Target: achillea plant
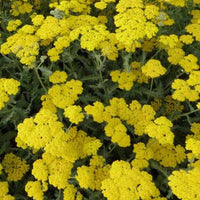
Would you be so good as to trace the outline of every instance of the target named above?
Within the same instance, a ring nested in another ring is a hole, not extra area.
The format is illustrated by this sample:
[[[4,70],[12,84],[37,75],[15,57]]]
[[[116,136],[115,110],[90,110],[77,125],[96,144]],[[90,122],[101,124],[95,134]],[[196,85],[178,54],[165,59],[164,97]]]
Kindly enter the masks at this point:
[[[200,52],[199,48],[200,34],[200,0],[194,0],[89,0],[10,0],[4,1],[0,0],[0,162],[0,200],[28,199],[41,200],[155,200],[200,200],[199,186],[200,158],[200,74],[199,66]]]

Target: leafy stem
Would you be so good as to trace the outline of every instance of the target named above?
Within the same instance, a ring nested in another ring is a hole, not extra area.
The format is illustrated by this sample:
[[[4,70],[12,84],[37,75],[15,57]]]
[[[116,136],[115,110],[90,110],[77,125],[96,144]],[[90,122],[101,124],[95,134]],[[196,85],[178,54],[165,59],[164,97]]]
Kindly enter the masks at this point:
[[[36,67],[34,67],[34,70],[37,77],[43,89],[44,89],[45,93],[49,93],[48,92],[42,81],[38,72],[38,68],[42,65],[43,61],[41,61],[39,65]]]

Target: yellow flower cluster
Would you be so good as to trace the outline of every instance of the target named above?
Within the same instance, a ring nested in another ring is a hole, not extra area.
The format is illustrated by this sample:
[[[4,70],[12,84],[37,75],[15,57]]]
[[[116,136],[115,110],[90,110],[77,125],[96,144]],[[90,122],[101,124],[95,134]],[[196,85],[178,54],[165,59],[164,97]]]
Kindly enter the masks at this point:
[[[116,7],[116,12],[117,10],[118,14],[114,16],[114,22],[117,28],[116,31],[116,37],[119,42],[122,43],[127,51],[134,51],[136,47],[141,47],[141,43],[137,40],[146,38],[150,39],[154,36],[155,36],[158,31],[157,25],[152,22],[152,21],[155,17],[159,16],[159,8],[153,5],[149,5],[149,8],[143,9],[145,8],[144,4],[142,0],[132,0],[127,3],[127,1],[125,0],[120,0]]]
[[[7,180],[10,181],[16,181],[21,180],[23,176],[29,169],[29,165],[25,163],[27,162],[23,160],[19,157],[12,153],[8,153],[10,154],[6,154],[2,162],[2,167],[3,165],[4,170],[7,174]]]
[[[172,88],[175,90],[173,94],[172,95],[173,99],[179,100],[180,101],[184,101],[187,99],[190,101],[195,101],[199,100],[200,88],[200,84],[199,79],[200,75],[200,71],[192,71],[189,76],[188,80],[177,79],[176,78],[172,84]]]
[[[14,31],[18,28],[18,25],[19,27],[22,23],[21,20],[17,19],[18,20],[11,20],[8,22],[8,26],[6,27],[8,31],[11,31],[9,32]]]
[[[175,65],[179,64],[180,61],[184,58],[185,54],[185,52],[180,48],[170,48],[167,50],[168,56],[168,60],[171,64]]]
[[[49,5],[52,14],[45,17],[35,11],[31,16],[32,25],[25,25],[17,31],[17,33],[8,37],[6,42],[1,45],[1,53],[5,54],[14,53],[20,60],[20,62],[30,67],[34,66],[40,47],[53,44],[53,47],[49,49],[47,53],[51,61],[59,61],[59,56],[65,48],[69,47],[71,42],[78,40],[80,41],[81,47],[90,51],[99,50],[110,60],[116,60],[118,56],[118,51],[125,48],[128,51],[135,51],[136,47],[143,48],[142,45],[146,40],[147,44],[158,32],[158,26],[169,25],[173,25],[173,21],[163,10],[161,13],[159,6],[151,4],[145,4],[145,1],[141,0],[131,0],[128,5],[125,0],[120,0],[117,4],[115,0],[102,0],[97,2],[85,0],[77,0],[69,1],[63,0],[58,2],[52,1]],[[114,23],[117,28],[113,33],[109,31],[106,23],[109,19],[101,13],[94,17],[91,13],[91,7],[94,3],[95,7],[101,10],[105,9],[110,3],[115,3],[117,14],[114,15]],[[12,2],[11,11],[14,16],[21,14],[29,13],[40,8],[41,1],[35,0],[32,4],[25,0],[17,0]],[[15,30],[19,25],[19,20],[9,22],[7,29],[11,31]]]
[[[101,10],[105,9],[108,5],[109,3],[117,1],[115,0],[100,0],[100,1],[95,3],[95,7]]]
[[[63,71],[57,71],[59,70],[55,71],[52,75],[49,76],[49,81],[53,83],[53,84],[66,82],[66,81],[68,77],[67,73]]]
[[[200,185],[199,177],[200,173],[200,166],[198,162],[197,162],[194,168],[190,170],[186,171],[182,169],[181,169],[178,171],[173,171],[171,175],[170,175],[168,179],[169,181],[169,183],[168,183],[172,190],[173,194],[175,194],[179,199],[186,200],[192,200],[199,199],[200,197],[200,190],[198,189]]]
[[[141,64],[138,62],[134,62],[129,66],[131,67],[130,72],[128,72],[125,70],[124,69],[121,73],[120,70],[116,70],[111,72],[110,75],[111,77],[113,82],[117,82],[119,84],[119,88],[121,89],[125,89],[127,91],[131,90],[131,89],[133,86],[134,82],[143,83],[147,83],[148,81],[148,77],[143,74],[141,70]]]
[[[40,182],[38,181],[28,181],[25,187],[25,191],[27,192],[28,196],[34,198],[32,199],[42,200],[44,199],[43,195],[44,191],[42,188],[42,186]]]
[[[9,101],[9,96],[12,95],[16,95],[18,91],[18,88],[20,84],[20,82],[11,78],[12,79],[0,78],[0,111],[5,105],[5,103]]]
[[[93,116],[94,120],[100,123],[104,122],[104,120],[107,124],[104,129],[105,130],[105,134],[109,137],[111,137],[111,141],[115,143],[118,143],[119,146],[124,147],[130,146],[130,136],[126,134],[127,130],[126,128],[123,124],[121,120],[126,120],[127,116],[127,112],[130,110],[126,107],[128,106],[125,101],[124,99],[123,99],[114,98],[110,100],[110,105],[105,107],[104,107],[102,103],[98,102],[94,102],[94,106],[89,105],[84,108],[87,114]]]
[[[133,100],[129,106],[131,112],[130,113],[130,117],[128,121],[126,122],[130,125],[133,125],[134,127],[134,133],[139,136],[143,135],[146,127],[154,118],[156,113],[155,112],[152,106],[148,105],[144,105],[142,106],[137,100]]]
[[[57,109],[55,105],[53,104],[51,96],[47,94],[48,95],[42,95],[41,99],[42,103],[42,108],[49,110],[53,113],[56,113]]]
[[[177,165],[178,164],[182,163],[186,159],[185,148],[180,145],[175,146],[172,144],[160,144],[158,140],[154,139],[150,139],[148,143],[146,148],[148,152],[153,152],[153,154],[152,159],[157,161],[162,165],[165,167],[171,167],[175,168]]]
[[[56,110],[55,106],[56,107],[64,109],[64,113],[65,117],[69,118],[69,121],[76,124],[84,120],[84,116],[82,112],[82,108],[79,106],[73,105],[78,98],[78,95],[82,93],[83,89],[82,86],[82,82],[74,79],[67,81],[66,80],[68,76],[66,72],[62,71],[56,71],[51,75],[49,77],[50,82],[54,83],[54,85],[49,89],[47,97],[43,96],[43,104],[47,109],[49,108],[54,114]]]
[[[192,54],[188,54],[190,55],[185,56],[179,63],[182,68],[187,72],[192,72],[193,70],[197,70],[199,69],[199,65],[197,64],[198,58]]]
[[[131,163],[134,168],[143,169],[143,168],[147,168],[149,165],[149,160],[155,160],[159,162],[162,166],[167,167],[171,167],[175,168],[178,164],[182,163],[186,159],[185,148],[180,145],[175,146],[170,144],[165,144],[163,145],[159,143],[159,141],[154,138],[155,139],[149,139],[149,140],[146,146],[145,144],[140,142],[141,143],[134,144],[133,152],[136,154],[134,159],[133,159]]]
[[[0,200],[14,200],[15,198],[7,193],[9,192],[9,187],[8,182],[0,182]]]
[[[179,39],[180,41],[187,45],[190,44],[192,44],[194,40],[192,36],[190,35],[181,35]]]
[[[156,138],[159,142],[161,144],[171,144],[172,146],[174,139],[174,135],[172,131],[171,132],[171,127],[173,126],[172,122],[165,117],[163,116],[160,117],[155,119],[154,122],[149,123],[145,129],[145,133],[149,135],[152,138]]]
[[[82,87],[82,83],[81,81],[72,79],[73,80],[68,81],[64,83],[58,84],[53,85],[48,91],[48,93],[54,105],[59,108],[65,109],[65,108],[74,104],[77,99],[78,101],[78,95],[82,93],[83,89]]]
[[[68,185],[68,178],[69,180],[71,174],[71,170],[73,166],[73,163],[64,159],[59,157],[60,156],[54,156],[50,154],[45,152],[44,154],[43,152],[42,159],[41,159],[36,160],[33,164],[33,168],[32,172],[33,176],[37,179],[38,185],[40,184],[42,186],[42,190],[45,191],[49,188],[48,187],[47,180],[49,183],[50,184],[59,189],[63,189],[67,187]],[[40,189],[40,193],[42,194],[41,191]]]
[[[144,143],[140,142],[141,143],[134,144],[133,147],[133,151],[136,155],[135,154],[135,158],[131,163],[131,164],[133,167],[134,168],[142,169],[148,167],[149,165],[148,161],[153,158],[153,151],[149,148],[146,147]]]
[[[167,70],[162,66],[160,61],[159,60],[151,59],[143,66],[142,67],[142,73],[146,75],[147,77],[154,78],[158,77],[165,74]]]
[[[90,166],[82,166],[77,168],[77,174],[75,178],[77,179],[81,188],[95,190],[101,190],[101,185],[102,181],[109,177],[109,173],[110,165],[103,166],[105,161],[105,159],[101,156],[93,156],[90,161]]]
[[[65,117],[68,117],[70,122],[77,124],[78,124],[78,123],[83,121],[84,117],[83,113],[80,112],[82,112],[82,108],[80,106],[72,105],[73,106],[69,106],[65,109],[64,113]]]
[[[185,148],[190,151],[191,151],[194,157],[199,158],[200,152],[199,148],[200,146],[200,123],[193,123],[191,126],[191,130],[193,133],[193,135],[187,135],[186,140],[186,146]]]
[[[55,137],[45,148],[45,151],[55,156],[58,156],[63,158],[68,161],[73,162],[81,158],[84,158],[91,155],[96,155],[97,151],[101,146],[102,144],[99,140],[94,137],[91,137],[87,136],[86,132],[85,132],[81,130],[77,131],[77,127],[73,127],[68,130],[67,134],[63,132],[59,137]]]
[[[57,155],[55,156],[47,152],[45,152],[44,154],[43,152],[42,159],[43,163],[42,166],[44,167],[41,167],[41,165],[37,163],[35,166],[35,171],[38,171],[32,175],[34,175],[36,177],[40,178],[43,184],[45,185],[45,179],[47,178],[46,175],[48,175],[48,179],[49,183],[50,184],[59,189],[64,189],[68,184],[68,179],[69,179],[71,175],[71,171],[73,166],[73,163],[62,158]]]
[[[135,134],[139,135],[143,135],[144,133],[145,127],[153,120],[155,115],[155,111],[153,109],[150,105],[145,105],[142,107],[140,103],[134,99],[129,106],[128,106],[123,98],[114,98],[110,100],[110,105],[109,105],[105,107],[104,106],[101,102],[96,102],[92,105],[94,106],[89,105],[84,108],[87,114],[93,116],[94,121],[101,123],[105,121],[107,124],[105,127],[105,132],[107,136],[111,137],[111,141],[113,142],[117,142],[119,146],[125,147],[130,146],[130,136],[126,134],[127,129],[126,128],[121,121],[121,120],[126,121],[127,124],[134,126],[135,130]]]
[[[27,0],[16,0],[18,1],[13,1],[13,2],[11,6],[11,10],[10,11],[13,16],[19,16],[21,14],[30,13],[32,10],[33,6],[29,3],[28,4]]]
[[[23,122],[18,125],[18,134],[16,138],[17,146],[26,149],[24,148],[30,147],[36,150],[43,148],[55,137],[63,133],[64,131],[62,130],[63,124],[56,119],[58,119],[57,115],[53,113],[50,110],[42,109],[36,114],[35,118],[31,117],[30,118],[26,118]]]
[[[191,14],[192,14],[193,17],[190,24],[189,24],[185,27],[186,31],[192,35],[195,39],[196,41],[200,41],[200,29],[199,16],[200,12],[199,14],[199,10],[192,10]]]
[[[95,1],[93,0],[75,0],[69,1],[64,0],[60,1],[60,3],[56,2],[49,5],[52,8],[56,8],[54,9],[64,12],[68,17],[68,15],[72,13],[70,12],[85,14],[90,13],[89,5],[93,3]]]
[[[82,194],[78,192],[77,193],[77,188],[73,186],[75,185],[68,185],[65,189],[63,193],[64,195],[64,199],[62,200],[82,200]]]
[[[102,187],[101,187],[103,195],[109,200],[125,200],[130,199],[135,200],[140,199],[140,198],[144,200],[151,199],[158,197],[159,197],[160,193],[153,182],[152,181],[152,177],[147,172],[138,170],[137,168],[131,168],[130,164],[128,162],[122,161],[114,161],[111,166],[109,178],[106,179],[102,181]]]
[[[119,118],[112,118],[107,121],[107,124],[104,129],[105,130],[105,134],[109,137],[111,137],[111,141],[114,143],[118,143],[119,146],[124,147],[130,146],[130,137],[131,136],[127,135],[127,130],[125,126],[121,121]]]
[[[162,35],[158,38],[159,44],[160,47],[167,50],[170,49],[179,47],[180,48],[182,47],[182,43],[179,40],[178,36],[174,34],[170,34],[172,35]]]
[[[31,68],[33,68],[33,63],[35,62],[36,58],[36,57],[39,53],[39,45],[38,43],[39,39],[35,34],[34,36],[35,28],[35,27],[30,25],[26,25],[19,29],[18,29],[17,33],[8,37],[6,42],[1,45],[0,53],[4,54],[8,54],[12,53],[16,55],[20,60],[21,63],[27,65]]]

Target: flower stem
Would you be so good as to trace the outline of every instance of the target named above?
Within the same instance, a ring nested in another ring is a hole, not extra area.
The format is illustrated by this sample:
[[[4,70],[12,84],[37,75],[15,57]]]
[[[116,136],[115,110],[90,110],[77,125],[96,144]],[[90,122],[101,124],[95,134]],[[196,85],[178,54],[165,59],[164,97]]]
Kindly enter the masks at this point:
[[[38,72],[38,68],[40,67],[43,62],[39,62],[41,63],[36,67],[34,67],[34,70],[39,81],[41,85],[45,92],[45,93],[49,93],[48,92],[42,81]]]

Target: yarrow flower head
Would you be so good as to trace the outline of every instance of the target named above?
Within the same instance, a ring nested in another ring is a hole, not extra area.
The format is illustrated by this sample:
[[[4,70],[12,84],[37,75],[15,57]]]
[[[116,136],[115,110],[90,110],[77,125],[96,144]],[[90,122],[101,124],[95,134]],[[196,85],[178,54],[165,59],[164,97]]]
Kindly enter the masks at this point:
[[[159,190],[157,189],[155,185],[152,181],[152,177],[146,172],[135,168],[131,168],[130,164],[128,162],[122,161],[116,161],[111,164],[110,174],[108,178],[102,181],[102,185],[101,187],[103,195],[109,200],[114,200],[118,199],[122,200],[129,199],[136,200],[141,198],[142,199],[150,199],[153,197],[158,197],[160,194]]]
[[[143,66],[142,67],[142,72],[147,76],[153,78],[155,78],[165,74],[167,70],[162,66],[160,61],[159,60],[151,59]]]
[[[2,164],[4,168],[4,170],[8,175],[7,179],[10,181],[16,181],[21,180],[23,176],[29,169],[29,165],[19,157],[12,153],[8,153],[10,154],[6,154],[2,162]]]
[[[12,95],[16,95],[19,89],[20,82],[11,78],[12,79],[0,78],[0,111],[5,105],[5,103],[9,101],[9,96]]]
[[[173,144],[174,136],[173,132],[171,131],[171,127],[173,126],[172,122],[165,117],[163,116],[160,117],[156,119],[148,125],[147,126],[145,129],[145,133],[147,133],[150,137],[154,138],[154,137],[162,144]]]
[[[54,84],[58,83],[62,83],[66,81],[68,76],[66,72],[62,71],[57,71],[59,70],[55,71],[52,75],[49,76],[49,81],[53,83]]]

